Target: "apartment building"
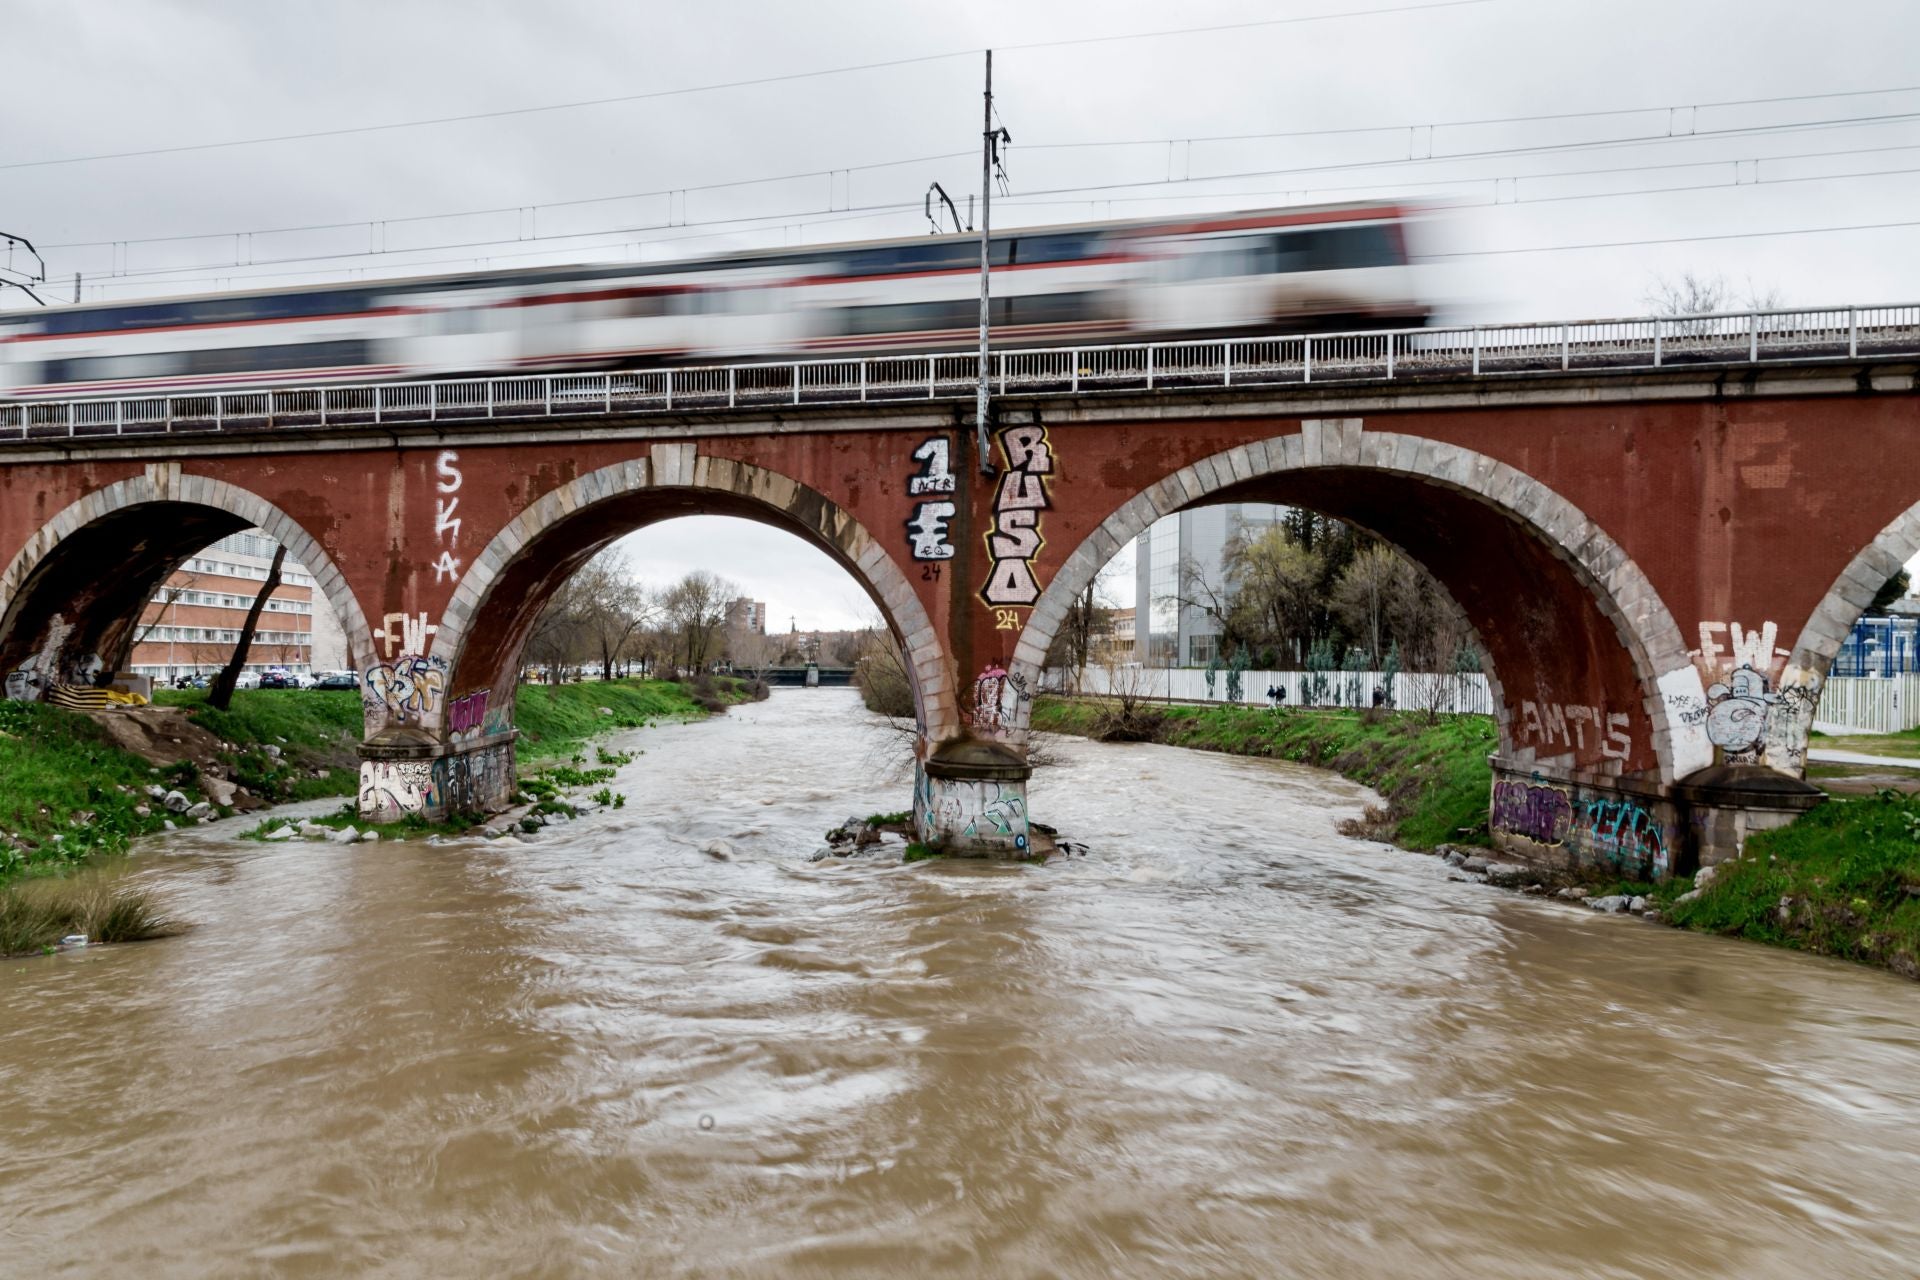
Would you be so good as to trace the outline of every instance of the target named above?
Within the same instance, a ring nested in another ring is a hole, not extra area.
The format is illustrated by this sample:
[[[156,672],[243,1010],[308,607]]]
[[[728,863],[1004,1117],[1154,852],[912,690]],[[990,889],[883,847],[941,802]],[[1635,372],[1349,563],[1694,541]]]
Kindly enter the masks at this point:
[[[129,666],[134,674],[150,676],[158,683],[193,674],[212,675],[229,661],[248,612],[268,573],[277,544],[260,530],[252,529],[226,537],[197,553],[161,584],[143,612]],[[337,668],[345,662],[344,637],[305,567],[289,559],[282,566],[282,580],[262,610],[245,669],[257,672],[276,667],[301,674]]]

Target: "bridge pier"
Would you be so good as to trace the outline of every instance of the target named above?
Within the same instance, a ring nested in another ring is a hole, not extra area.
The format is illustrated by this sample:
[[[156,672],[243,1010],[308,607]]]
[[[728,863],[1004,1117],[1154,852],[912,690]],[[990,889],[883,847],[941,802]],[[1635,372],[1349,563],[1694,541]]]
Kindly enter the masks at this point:
[[[1033,770],[1022,755],[1000,744],[970,738],[944,744],[916,768],[913,816],[918,841],[949,856],[1002,859],[1027,858],[1031,849],[1026,786]]]
[[[1672,786],[1494,758],[1489,827],[1496,847],[1534,864],[1568,869],[1601,867],[1631,879],[1660,880],[1737,856],[1748,835],[1785,825],[1823,801],[1824,793],[1805,781],[1761,765],[1709,765]]]
[[[510,729],[483,739],[448,744],[437,742],[416,731],[392,730],[361,744],[358,809],[363,820],[391,823],[415,816],[430,822],[444,821],[458,814],[497,812],[510,806],[516,783],[513,743],[517,732]]]

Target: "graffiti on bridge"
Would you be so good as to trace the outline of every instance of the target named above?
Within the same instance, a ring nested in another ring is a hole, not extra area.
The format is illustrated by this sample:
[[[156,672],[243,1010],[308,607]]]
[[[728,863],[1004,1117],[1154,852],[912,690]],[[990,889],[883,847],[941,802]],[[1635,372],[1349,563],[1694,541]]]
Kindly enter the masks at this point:
[[[1623,711],[1604,712],[1601,707],[1525,700],[1521,704],[1521,739],[1526,743],[1586,750],[1589,734],[1603,757],[1625,761],[1631,753],[1630,714]]]
[[[1054,471],[1054,458],[1044,425],[1035,424],[1006,427],[998,434],[1005,465],[996,491],[992,525],[985,537],[991,567],[980,597],[990,606],[1032,607],[1041,592],[1032,565],[1044,545],[1041,517],[1051,504],[1046,480]]]
[[[461,561],[452,554],[459,537],[461,521],[455,514],[459,503],[458,493],[464,478],[457,466],[458,456],[454,450],[443,450],[436,459],[436,490],[440,496],[435,499],[435,536],[441,547],[439,558],[433,566],[436,584],[448,578],[458,579]]]
[[[916,503],[907,525],[912,558],[917,561],[938,561],[952,558],[956,551],[948,539],[947,527],[957,510],[955,501],[936,499]],[[927,438],[914,452],[911,458],[924,464],[919,472],[908,479],[908,495],[915,497],[956,493],[956,479],[950,468],[951,442],[945,435]]]
[[[965,709],[968,722],[977,730],[989,734],[999,734],[1012,727],[1016,722],[1019,707],[1029,696],[1028,684],[1024,677],[1010,672],[998,662],[990,662],[980,673],[974,683],[972,700]]]
[[[1634,798],[1610,794],[1592,795],[1580,800],[1568,789],[1539,781],[1504,778],[1494,782],[1490,825],[1495,832],[1520,838],[1545,847],[1566,849],[1579,862],[1605,861],[1637,876],[1665,876],[1672,863],[1666,831],[1654,813]]]
[[[1532,784],[1510,779],[1500,779],[1494,785],[1492,811],[1493,830],[1522,837],[1539,844],[1558,847],[1565,842],[1572,826],[1573,808],[1569,794],[1563,789],[1542,784]]]
[[[1625,871],[1631,871],[1638,877],[1662,878],[1669,872],[1671,863],[1665,832],[1655,816],[1643,805],[1631,799],[1595,797],[1581,804],[1580,835],[1586,848]]]
[[[450,737],[456,740],[482,736],[487,732],[487,714],[490,690],[480,689],[453,699],[449,702],[447,712],[447,726]]]
[[[1703,720],[1708,740],[1723,752],[1727,763],[1763,763],[1795,771],[1803,766],[1806,742],[1818,701],[1818,681],[1811,679],[1774,690],[1768,677],[1745,663],[1706,690],[1706,706],[1685,709],[1681,714],[1693,716],[1692,724]]]
[[[434,795],[433,761],[376,761],[368,760],[361,763],[358,802],[358,810],[362,817],[372,821],[397,821],[426,809]]]
[[[404,652],[397,659],[370,667],[363,675],[363,696],[369,715],[382,715],[407,723],[418,724],[440,712],[446,680],[446,664],[442,658]]]

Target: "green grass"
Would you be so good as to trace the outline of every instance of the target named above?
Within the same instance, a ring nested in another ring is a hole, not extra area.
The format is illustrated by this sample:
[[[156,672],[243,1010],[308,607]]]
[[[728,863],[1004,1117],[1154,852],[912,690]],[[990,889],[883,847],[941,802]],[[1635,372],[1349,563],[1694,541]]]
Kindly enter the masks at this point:
[[[1381,793],[1388,807],[1368,828],[1410,849],[1426,850],[1442,843],[1485,844],[1491,777],[1487,757],[1497,749],[1497,729],[1489,716],[1443,716],[1431,724],[1417,714],[1316,710],[1269,711],[1263,708],[1176,706],[1152,706],[1156,721],[1152,740],[1183,747],[1292,761],[1334,770]],[[1037,730],[1086,734],[1096,729],[1102,709],[1094,702],[1041,698],[1035,704],[1031,723]]]
[[[0,881],[53,872],[127,849],[133,836],[160,831],[169,815],[144,792],[153,783],[179,788],[197,801],[196,770],[190,762],[159,769],[111,742],[99,725],[84,715],[39,703],[0,702]],[[158,690],[157,704],[184,708],[191,719],[234,749],[222,754],[232,780],[263,799],[279,802],[354,795],[357,789],[357,746],[363,733],[362,704],[355,692],[302,690],[239,690],[225,712],[209,707],[203,690]],[[665,681],[622,680],[518,689],[517,721],[523,732],[517,747],[521,767],[583,752],[591,736],[671,720],[699,719],[706,714],[691,688]],[[753,696],[747,682],[719,676],[712,683],[711,701],[729,706]],[[611,776],[589,768],[577,772],[594,783]],[[627,762],[619,753],[602,753],[601,766]]]
[[[1671,921],[1682,926],[1881,965],[1920,979],[1920,797],[1884,791],[1869,797],[1832,799],[1786,827],[1750,837],[1739,858],[1721,864],[1710,886],[1693,902],[1676,901],[1692,884],[1679,879],[1660,886],[1656,900]]]
[[[145,760],[112,744],[97,724],[81,714],[38,703],[0,702],[0,880],[25,872],[55,869],[97,856],[124,851],[133,835],[160,830],[167,814],[144,794],[144,787],[156,783],[171,786],[190,777],[190,770],[154,770]],[[145,803],[151,811],[144,819],[134,810]]]
[[[1920,768],[1920,729],[1911,729],[1889,734],[1858,734],[1838,736],[1819,735],[1818,747],[1891,758],[1911,759]]]
[[[910,842],[904,850],[902,861],[908,863],[942,859],[945,855],[938,850],[918,842]]]
[[[266,801],[287,802],[356,794],[357,785],[357,746],[363,734],[363,707],[358,693],[328,690],[236,690],[228,710],[208,706],[206,690],[161,690],[155,690],[156,705],[184,707],[192,721],[237,749],[224,755],[232,780]],[[279,758],[265,749],[270,745],[280,748]],[[326,776],[314,777],[316,770],[324,770]]]
[[[515,721],[521,732],[517,745],[518,761],[524,765],[541,759],[566,758],[582,750],[591,737],[616,729],[644,727],[661,721],[699,719],[706,714],[687,687],[675,682],[639,679],[622,679],[609,682],[591,681],[557,686],[523,685],[516,692]],[[598,708],[607,706],[613,714],[600,715]]]

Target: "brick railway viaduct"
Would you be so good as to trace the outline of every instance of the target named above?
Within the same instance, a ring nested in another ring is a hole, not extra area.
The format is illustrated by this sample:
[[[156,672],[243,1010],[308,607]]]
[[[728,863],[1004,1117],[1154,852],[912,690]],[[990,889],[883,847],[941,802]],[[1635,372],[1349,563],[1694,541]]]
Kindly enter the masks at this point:
[[[1025,850],[1028,698],[1068,604],[1112,555],[1160,516],[1215,501],[1304,505],[1369,529],[1428,565],[1474,625],[1490,662],[1500,725],[1491,815],[1497,842],[1535,857],[1615,863],[1658,875],[1729,855],[1749,831],[1784,821],[1811,803],[1803,756],[1817,688],[1854,618],[1920,545],[1920,332],[1907,308],[1903,325],[1772,328],[1734,316],[1688,347],[1685,330],[1597,338],[1544,328],[1445,344],[1429,335],[1232,347],[1231,343],[1000,357],[989,477],[978,468],[965,366],[926,359],[461,382],[130,401],[0,406],[0,663],[11,698],[93,678],[171,568],[222,534],[258,524],[309,567],[344,622],[367,708],[360,805],[371,816],[486,807],[512,793],[515,682],[523,639],[549,593],[602,546],[648,523],[695,512],[743,516],[795,532],[834,556],[869,592],[909,655],[919,728],[914,810],[923,839],[994,857]]]

